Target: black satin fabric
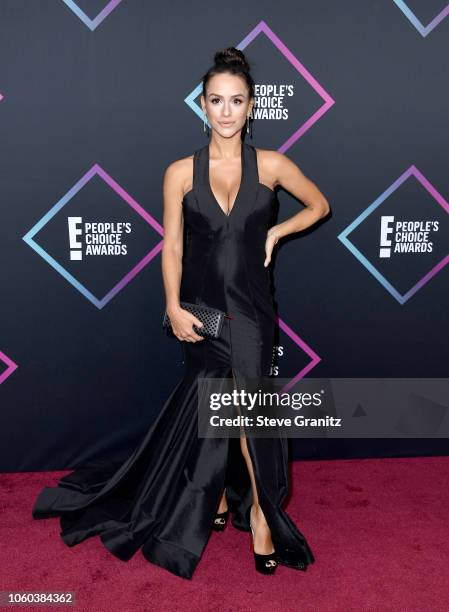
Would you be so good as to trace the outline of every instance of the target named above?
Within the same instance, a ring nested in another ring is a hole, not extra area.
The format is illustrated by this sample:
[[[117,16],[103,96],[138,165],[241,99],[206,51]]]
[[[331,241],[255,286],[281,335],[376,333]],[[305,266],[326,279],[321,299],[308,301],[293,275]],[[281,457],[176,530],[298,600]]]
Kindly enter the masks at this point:
[[[275,316],[268,269],[264,267],[266,232],[273,223],[275,192],[259,182],[256,151],[253,146],[242,142],[242,178],[238,194],[230,214],[226,215],[213,195],[209,180],[209,145],[194,152],[193,186],[183,199],[183,212],[186,231],[180,292],[181,300],[219,308],[234,317],[225,321],[220,337],[192,343],[183,342],[185,371],[140,444],[123,464],[96,463],[79,468],[59,480],[57,487],[45,487],[37,497],[32,510],[33,519],[60,517],[61,536],[66,545],[73,546],[94,535],[99,535],[104,546],[119,559],[128,560],[141,548],[146,559],[181,577],[191,579],[211,533],[213,519],[224,486],[234,526],[247,530],[246,512],[252,502],[251,484],[238,439],[199,438],[197,430],[197,377],[232,378],[238,389],[244,386],[246,377],[268,376],[271,364],[275,325]],[[280,556],[291,566],[300,561],[310,565],[315,559],[304,537],[281,506],[288,493],[288,446],[285,438],[247,438],[247,443],[254,471],[259,501],[271,531],[273,542]]]

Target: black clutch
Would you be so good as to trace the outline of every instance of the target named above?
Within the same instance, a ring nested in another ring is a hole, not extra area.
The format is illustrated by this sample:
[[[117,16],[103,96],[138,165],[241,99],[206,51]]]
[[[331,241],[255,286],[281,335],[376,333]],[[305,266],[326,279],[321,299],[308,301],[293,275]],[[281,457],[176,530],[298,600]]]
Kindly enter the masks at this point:
[[[218,338],[220,335],[224,320],[224,318],[233,318],[221,310],[201,305],[185,302],[180,302],[180,307],[190,312],[202,322],[203,326],[200,330],[194,323],[192,327],[197,334],[203,337]],[[162,324],[165,327],[171,329],[171,323],[167,312],[165,311]]]

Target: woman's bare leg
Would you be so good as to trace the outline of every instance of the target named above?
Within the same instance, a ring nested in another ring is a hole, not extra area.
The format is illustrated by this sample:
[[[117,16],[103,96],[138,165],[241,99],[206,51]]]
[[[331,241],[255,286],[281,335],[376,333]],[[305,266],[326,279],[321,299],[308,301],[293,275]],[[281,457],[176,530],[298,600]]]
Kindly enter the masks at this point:
[[[217,513],[221,513],[225,512],[228,508],[226,499],[225,490],[223,490],[222,496],[220,500],[219,507],[218,505]]]
[[[246,462],[251,481],[253,499],[253,503],[251,509],[251,521],[254,531],[254,552],[261,554],[271,554],[274,550],[271,533],[259,502],[252,463],[247,446],[246,436],[242,435],[240,439],[241,450]]]
[[[241,427],[240,444],[242,453],[246,463],[251,482],[253,501],[250,514],[250,518],[254,531],[254,552],[261,554],[270,554],[275,551],[271,536],[271,532],[269,528],[259,502],[251,458],[248,450],[246,438]],[[222,493],[217,511],[219,513],[225,512],[228,508],[224,489]],[[233,377],[235,382],[235,377],[233,372]]]

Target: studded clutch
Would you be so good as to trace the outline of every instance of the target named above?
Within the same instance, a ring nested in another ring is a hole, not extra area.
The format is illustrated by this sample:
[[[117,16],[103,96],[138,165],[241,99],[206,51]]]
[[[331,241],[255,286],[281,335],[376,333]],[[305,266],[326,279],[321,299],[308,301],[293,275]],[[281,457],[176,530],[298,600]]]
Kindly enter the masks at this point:
[[[201,305],[185,302],[180,302],[180,306],[191,313],[203,323],[203,328],[198,328],[194,323],[192,326],[195,332],[202,337],[217,338],[220,336],[221,330],[224,322],[224,318],[233,318],[221,310]],[[162,324],[166,328],[171,329],[171,323],[167,312],[165,311]]]

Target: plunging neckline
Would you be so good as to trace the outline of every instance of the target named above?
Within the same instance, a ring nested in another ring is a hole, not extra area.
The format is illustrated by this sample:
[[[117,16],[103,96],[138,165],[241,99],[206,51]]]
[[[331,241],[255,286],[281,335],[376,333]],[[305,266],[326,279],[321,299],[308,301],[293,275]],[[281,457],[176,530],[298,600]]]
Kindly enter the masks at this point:
[[[241,155],[240,159],[241,163],[241,174],[239,186],[237,193],[231,208],[227,214],[219,203],[216,197],[213,192],[210,180],[210,156],[209,145],[206,146],[206,180],[208,189],[212,198],[222,213],[226,218],[230,217],[237,203],[242,188],[244,176],[244,143],[242,139],[241,144]]]

